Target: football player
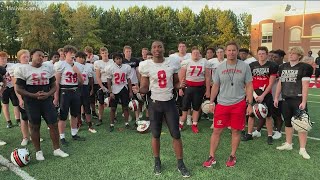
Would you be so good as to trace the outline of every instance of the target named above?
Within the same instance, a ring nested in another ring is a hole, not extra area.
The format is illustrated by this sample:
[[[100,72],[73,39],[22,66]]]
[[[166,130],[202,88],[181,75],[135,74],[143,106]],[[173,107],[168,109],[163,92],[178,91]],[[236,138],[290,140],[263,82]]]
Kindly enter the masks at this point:
[[[99,57],[95,56],[93,53],[93,48],[89,46],[86,46],[84,50],[87,56],[86,57],[86,63],[88,67],[90,63],[91,65],[92,63],[93,79],[93,87],[89,86],[90,88],[90,98],[91,114],[93,118],[97,119],[98,117],[98,115],[96,113],[96,106],[97,96],[97,92],[99,89],[99,85],[96,77],[96,73],[93,65],[95,61],[99,60]]]
[[[291,119],[295,114],[298,109],[303,110],[307,110],[307,103],[308,91],[310,79],[313,73],[313,69],[311,65],[305,63],[299,62],[303,59],[304,53],[303,49],[300,47],[293,47],[289,49],[289,54],[288,58],[289,62],[280,65],[278,74],[279,76],[279,80],[276,91],[274,102],[274,106],[278,108],[279,96],[282,92],[283,103],[282,101],[282,114],[284,118],[285,124],[286,142],[276,148],[279,150],[292,150],[293,148],[292,140],[293,130],[291,122]],[[298,132],[300,147],[299,153],[302,157],[306,159],[310,159],[310,157],[306,150],[307,136],[307,132]]]
[[[180,64],[185,60],[190,59],[191,59],[191,53],[187,53],[187,47],[185,42],[179,42],[178,45],[178,53],[171,54],[169,57],[171,58],[170,61],[174,61],[171,63],[175,64],[177,63]],[[175,95],[179,97],[176,98],[176,104],[179,111],[180,119],[181,121],[182,115],[182,96],[179,96],[179,92],[175,92]],[[192,120],[191,113],[192,112],[188,111],[187,120],[187,125],[192,125]],[[179,72],[179,76],[180,78],[180,74]]]
[[[210,98],[210,88],[211,76],[210,65],[206,59],[200,57],[200,52],[197,47],[193,47],[192,52],[191,59],[183,61],[181,65],[180,75],[181,81],[185,81],[187,87],[179,90],[179,96],[183,96],[182,103],[182,117],[179,125],[180,129],[183,129],[183,125],[187,118],[187,113],[192,104],[193,113],[192,111],[192,130],[195,134],[199,132],[197,124],[199,117],[199,111],[201,107],[203,97]]]
[[[30,54],[28,50],[26,50],[22,49],[17,52],[17,57],[20,63],[15,64],[9,69],[9,73],[11,77],[15,92],[16,95],[19,101],[19,108],[21,115],[21,130],[23,137],[23,139],[21,143],[22,146],[26,146],[28,144],[29,138],[29,134],[28,117],[24,107],[24,101],[21,96],[21,95],[17,93],[15,88],[16,84],[15,83],[16,79],[14,76],[14,70],[19,67],[29,63],[30,58]]]
[[[98,121],[96,125],[99,126],[102,124],[102,119],[104,111],[104,101],[107,96],[108,91],[107,87],[107,72],[105,71],[106,67],[114,63],[112,59],[108,59],[108,49],[104,47],[103,47],[101,48],[100,49],[100,55],[102,59],[94,62],[94,69],[96,73],[96,77],[100,88],[97,93],[98,95],[99,108],[98,113]]]
[[[0,66],[0,85],[1,83],[0,88],[0,98],[2,98],[2,94],[6,87],[6,81],[5,77],[6,71],[5,67]],[[1,140],[0,141],[0,146],[6,145],[7,143],[5,141]],[[4,52],[0,52],[0,58],[2,57],[1,54],[2,53]],[[1,114],[1,105],[0,107],[0,116]]]
[[[97,131],[93,128],[91,120],[90,98],[90,89],[93,89],[93,65],[90,63],[86,63],[86,54],[83,52],[77,52],[75,55],[76,61],[75,65],[79,68],[77,69],[81,69],[83,68],[82,74],[83,80],[83,84],[80,89],[81,89],[81,95],[80,99],[81,101],[81,105],[83,108],[84,112],[82,115],[86,121],[88,125],[88,131],[92,133],[96,133]],[[78,125],[80,121],[81,123],[81,114],[78,114],[77,119],[78,117]]]
[[[179,116],[172,93],[174,88],[180,88],[178,73],[180,67],[174,67],[170,61],[164,58],[164,44],[160,41],[154,41],[152,44],[151,51],[153,54],[153,59],[144,61],[140,64],[139,69],[140,74],[141,72],[141,86],[139,89],[137,86],[133,87],[135,93],[141,92],[139,93],[147,94],[150,87],[151,93],[151,100],[149,104],[149,114],[150,124],[152,135],[152,145],[153,153],[155,160],[154,171],[155,175],[161,175],[160,147],[160,138],[162,126],[163,117],[165,117],[166,122],[171,135],[173,139],[173,145],[177,160],[178,160],[178,169],[181,173],[183,177],[189,177],[190,174],[183,161],[183,153],[182,142],[180,133],[179,128]]]
[[[281,130],[282,132],[283,119],[281,114],[282,108],[282,99],[281,92],[278,98],[278,108],[273,108],[273,114],[272,116],[274,120],[274,125],[276,126],[276,130],[273,136],[273,139],[279,139],[282,137]],[[272,61],[276,63],[279,66],[283,64],[284,63],[283,59],[286,54],[283,50],[277,49],[279,50],[275,50],[273,56]],[[278,73],[274,84],[272,88],[272,90],[273,100],[275,97],[276,89],[279,79]]]
[[[77,50],[74,46],[66,45],[64,49],[65,60],[55,64],[54,69],[55,67],[56,75],[55,73],[56,83],[57,87],[54,96],[54,103],[57,107],[59,102],[60,109],[58,126],[59,128],[60,140],[63,145],[67,145],[68,143],[65,138],[65,134],[66,122],[69,112],[70,108],[71,120],[71,134],[73,140],[84,141],[85,139],[81,137],[77,134],[78,132],[77,125],[77,121],[76,117],[81,113],[81,108],[80,91],[78,87],[83,84],[82,72],[83,70],[74,65],[74,57]]]
[[[214,164],[216,164],[215,154],[219,144],[221,133],[223,132],[224,128],[231,127],[232,136],[231,145],[232,149],[229,157],[226,163],[226,167],[234,167],[236,163],[236,153],[240,140],[241,132],[245,126],[245,114],[252,114],[252,97],[253,99],[252,76],[249,65],[242,61],[237,59],[238,49],[239,51],[238,45],[232,41],[226,44],[226,48],[227,60],[217,67],[214,74],[214,83],[211,90],[210,105],[215,117],[214,120],[214,128],[210,142],[210,156],[203,164],[204,167],[210,167]],[[214,100],[216,97],[218,93],[218,104],[214,106]]]
[[[113,59],[115,63],[109,66],[107,66],[105,71],[107,72],[108,80],[108,88],[110,96],[110,103],[109,105],[111,110],[110,113],[110,131],[111,133],[114,129],[114,124],[115,114],[119,100],[121,101],[123,113],[124,113],[125,122],[125,126],[128,130],[129,129],[129,125],[128,120],[129,115],[128,106],[130,98],[132,98],[132,86],[130,78],[131,73],[131,69],[132,70],[130,66],[126,64],[122,64],[123,59],[124,59],[122,54],[120,53],[116,53],[113,55]]]
[[[139,80],[138,80],[140,76],[138,69],[140,61],[138,60],[140,59],[134,58],[132,56],[132,48],[129,46],[124,46],[123,51],[124,57],[123,64],[127,64],[131,66],[131,73],[129,76],[133,87],[134,86],[139,86]],[[135,110],[135,115],[136,125],[139,120],[139,108],[136,112]],[[137,95],[134,95],[134,99],[139,100],[136,96]],[[138,103],[141,104],[143,103]]]
[[[13,125],[11,120],[10,119],[9,104],[9,100],[11,100],[14,110],[14,114],[17,124],[20,125],[20,119],[19,102],[14,90],[12,79],[9,73],[9,69],[10,69],[15,65],[11,63],[7,63],[8,54],[6,52],[2,51],[0,53],[0,66],[5,68],[6,70],[6,74],[3,76],[6,82],[6,87],[2,89],[4,90],[2,94],[2,105],[4,116],[6,120],[7,124],[7,128],[11,128]]]
[[[254,119],[254,115],[248,116],[248,133],[241,139],[244,141],[253,140],[253,137],[261,137],[261,129],[266,122],[266,124],[268,135],[267,142],[269,145],[273,145],[273,137],[272,139],[273,131],[273,124],[271,116],[273,112],[273,98],[271,93],[272,87],[275,81],[277,74],[278,70],[278,66],[276,63],[267,60],[268,56],[268,47],[262,46],[257,48],[258,60],[249,64],[252,74],[253,80],[252,82],[254,91],[258,97],[255,97],[254,101],[258,103],[262,103],[266,105],[268,109],[268,111],[266,119],[259,119],[259,124],[256,130],[253,133]]]
[[[32,142],[35,148],[36,152],[36,159],[40,161],[44,160],[43,152],[41,151],[40,144],[40,133],[41,117],[43,117],[47,124],[49,128],[50,135],[53,145],[53,155],[56,156],[65,157],[70,156],[64,152],[60,149],[58,128],[57,121],[57,116],[53,102],[53,95],[56,89],[55,79],[54,74],[53,66],[46,65],[42,65],[44,54],[42,50],[38,49],[31,50],[32,64],[26,64],[15,68],[14,72],[14,76],[16,80],[16,90],[22,97],[24,101],[24,107],[27,113],[29,121],[31,132]]]

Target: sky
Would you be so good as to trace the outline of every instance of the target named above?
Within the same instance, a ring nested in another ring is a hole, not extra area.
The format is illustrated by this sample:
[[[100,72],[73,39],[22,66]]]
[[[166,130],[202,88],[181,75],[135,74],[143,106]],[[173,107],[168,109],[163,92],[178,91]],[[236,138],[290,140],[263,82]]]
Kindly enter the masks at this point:
[[[161,5],[169,6],[175,9],[181,9],[184,7],[188,7],[194,11],[195,13],[199,13],[204,6],[207,5],[214,8],[219,8],[223,10],[230,9],[237,14],[247,12],[251,12],[257,8],[265,7],[270,6],[290,4],[298,10],[302,10],[304,5],[304,1],[283,1],[279,0],[277,1],[273,0],[265,1],[210,1],[110,1],[112,0],[106,1],[94,1],[67,1],[72,8],[76,8],[79,2],[81,2],[90,5],[94,5],[98,7],[101,7],[106,10],[110,9],[113,6],[120,9],[126,9],[131,6],[146,6],[150,8],[154,8]],[[313,0],[311,1],[307,1],[307,9],[316,7],[319,9],[316,11],[320,12],[320,5],[319,7],[320,2]],[[62,2],[66,1],[46,1],[42,4],[41,2],[40,4],[45,6],[53,2],[55,3]]]

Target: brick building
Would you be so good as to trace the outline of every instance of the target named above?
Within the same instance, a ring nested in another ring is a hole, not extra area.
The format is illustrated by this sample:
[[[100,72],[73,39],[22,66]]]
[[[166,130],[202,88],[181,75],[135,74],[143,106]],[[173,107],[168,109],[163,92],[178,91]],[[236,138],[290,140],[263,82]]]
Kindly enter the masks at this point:
[[[258,46],[267,46],[269,50],[284,49],[282,50],[287,51],[290,47],[295,46],[299,46],[303,48],[306,54],[310,49],[313,53],[312,56],[317,58],[317,53],[320,49],[320,38],[301,38],[302,35],[307,36],[315,35],[320,36],[320,10],[306,11],[304,22],[304,30],[303,27],[303,6],[298,10],[293,8],[289,5],[282,5],[284,6],[272,7],[263,7],[252,11],[251,39],[251,50],[255,56],[256,52]]]

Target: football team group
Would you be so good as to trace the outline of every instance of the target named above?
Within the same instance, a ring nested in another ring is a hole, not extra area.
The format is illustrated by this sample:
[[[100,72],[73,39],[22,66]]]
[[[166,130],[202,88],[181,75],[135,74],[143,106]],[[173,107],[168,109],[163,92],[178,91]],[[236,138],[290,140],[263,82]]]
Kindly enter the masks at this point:
[[[218,147],[221,134],[225,128],[231,129],[231,152],[226,162],[226,167],[234,167],[236,163],[236,152],[240,141],[248,141],[261,136],[260,130],[265,125],[267,129],[267,144],[272,145],[274,139],[280,139],[283,121],[285,126],[285,143],[275,149],[282,150],[293,150],[292,137],[294,130],[291,123],[292,118],[298,109],[306,111],[309,82],[314,70],[311,65],[301,62],[305,52],[299,47],[292,47],[288,52],[288,62],[282,61],[286,53],[280,49],[269,53],[267,47],[257,47],[257,61],[254,57],[248,58],[249,51],[245,48],[239,49],[237,43],[230,41],[224,47],[208,48],[204,59],[197,47],[191,47],[191,53],[187,53],[187,47],[183,41],[178,44],[179,53],[173,53],[164,58],[165,48],[161,41],[153,41],[150,53],[147,48],[142,48],[142,59],[131,57],[132,50],[130,46],[124,46],[123,53],[108,53],[108,49],[104,47],[100,48],[100,58],[94,55],[92,47],[86,47],[83,51],[79,51],[73,46],[67,45],[51,55],[48,61],[44,51],[40,49],[26,50],[20,50],[17,54],[18,64],[7,63],[8,56],[6,52],[0,52],[0,72],[2,76],[2,87],[0,92],[2,96],[2,112],[7,122],[7,128],[11,128],[13,124],[10,119],[9,100],[13,106],[14,117],[21,129],[22,139],[21,145],[26,146],[31,139],[36,152],[35,156],[38,161],[45,159],[40,146],[40,129],[41,119],[44,119],[48,127],[54,150],[52,155],[62,157],[69,157],[67,153],[60,149],[60,145],[65,146],[69,143],[65,138],[66,120],[70,118],[71,136],[73,141],[82,141],[86,139],[78,135],[79,128],[84,120],[87,124],[89,133],[97,133],[93,125],[92,117],[98,120],[93,124],[99,127],[103,122],[108,124],[107,130],[113,132],[116,120],[116,107],[121,103],[124,120],[124,128],[130,129],[133,127],[143,129],[148,125],[152,135],[152,147],[154,159],[154,174],[161,175],[160,144],[161,129],[164,121],[173,139],[173,146],[177,161],[177,168],[183,177],[189,177],[190,173],[183,161],[183,147],[181,137],[181,131],[185,129],[185,124],[190,125],[193,133],[199,133],[198,121],[202,115],[207,117],[208,109],[213,115],[212,133],[210,143],[209,158],[203,163],[203,167],[210,167],[217,162],[215,154]],[[300,148],[299,154],[306,159],[311,159],[306,150],[307,136],[307,131],[298,132]],[[146,104],[145,119],[149,124],[142,123],[143,104]],[[102,117],[106,108],[110,108],[109,117]],[[135,117],[135,124],[130,126],[129,120]],[[256,116],[259,123],[254,131],[254,126]],[[204,111],[203,101],[208,102]],[[5,141],[0,140],[0,145],[6,145]],[[96,101],[98,105],[98,113],[96,113]],[[131,116],[129,109],[135,112]],[[247,133],[244,131],[247,123]]]

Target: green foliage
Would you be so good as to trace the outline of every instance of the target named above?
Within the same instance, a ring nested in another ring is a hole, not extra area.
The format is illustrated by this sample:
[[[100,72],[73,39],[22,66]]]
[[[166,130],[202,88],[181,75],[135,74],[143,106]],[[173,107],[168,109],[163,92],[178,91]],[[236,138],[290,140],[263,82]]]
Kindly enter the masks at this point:
[[[185,7],[180,10],[176,10],[169,7],[160,6],[153,9],[151,8],[134,6],[127,9],[121,10],[113,7],[106,11],[95,6],[79,3],[77,8],[71,8],[67,2],[61,3],[51,3],[47,8],[39,8],[39,3],[27,1],[17,1],[10,1],[0,2],[0,50],[7,50],[9,54],[13,55],[21,48],[42,48],[46,51],[51,52],[67,44],[72,44],[81,50],[88,45],[94,48],[95,53],[98,53],[100,47],[104,46],[108,48],[110,52],[121,51],[124,45],[130,45],[133,49],[133,56],[140,56],[141,50],[144,47],[150,48],[150,45],[153,40],[160,40],[164,42],[166,51],[173,50],[177,50],[177,45],[179,41],[185,41],[188,47],[197,46],[203,51],[209,47],[214,47],[225,44],[228,40],[237,40],[242,47],[249,47],[250,39],[251,15],[244,13],[237,17],[231,10],[223,10],[211,8],[205,6],[199,14],[195,14],[191,8]]]

